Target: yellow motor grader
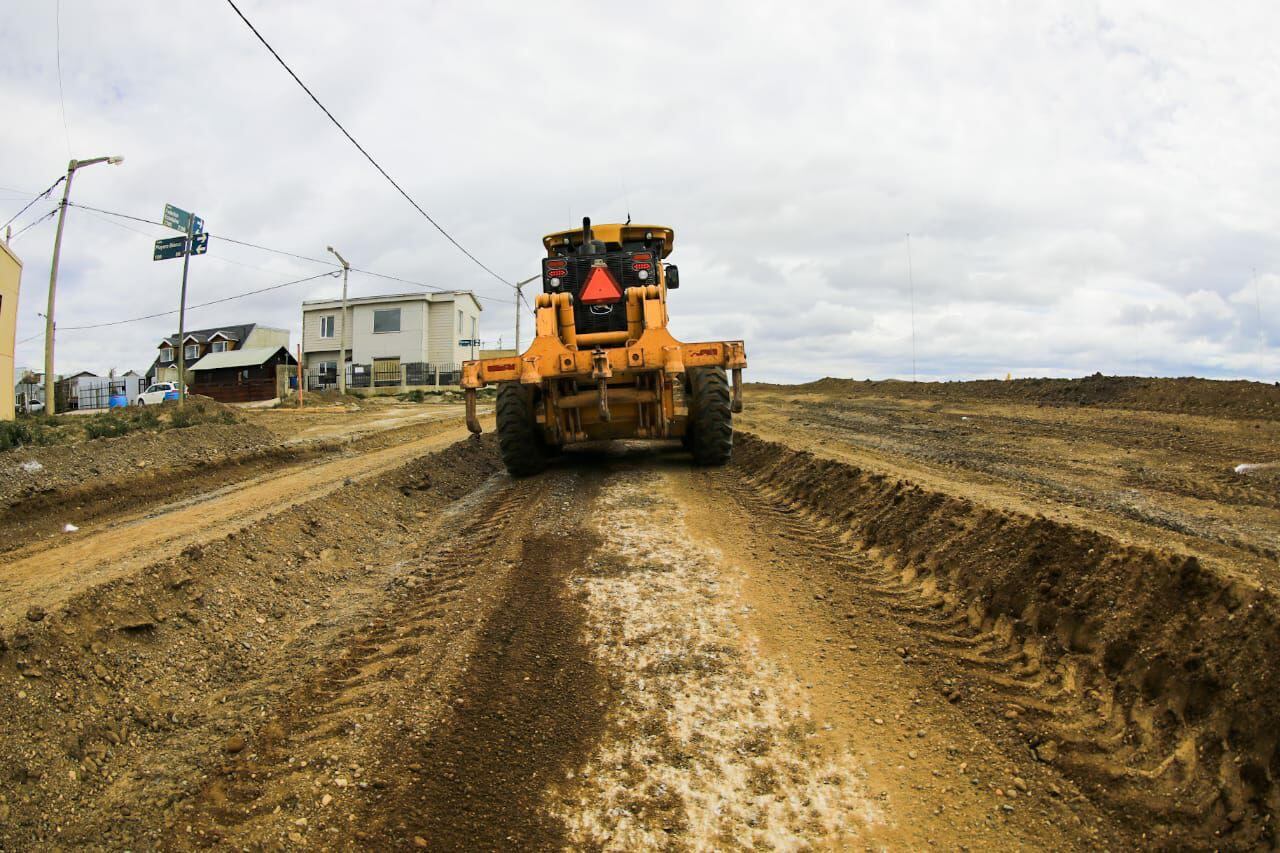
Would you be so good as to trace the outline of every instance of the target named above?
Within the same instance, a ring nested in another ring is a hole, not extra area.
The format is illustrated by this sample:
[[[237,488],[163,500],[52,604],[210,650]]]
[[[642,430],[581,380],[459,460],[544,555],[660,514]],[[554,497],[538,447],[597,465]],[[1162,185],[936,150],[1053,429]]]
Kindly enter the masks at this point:
[[[743,341],[681,343],[668,332],[667,292],[679,288],[678,267],[663,262],[673,249],[674,231],[666,226],[626,224],[593,225],[585,217],[581,228],[552,233],[542,239],[548,256],[543,260],[542,291],[536,298],[535,338],[527,351],[517,356],[464,362],[462,372],[468,428],[474,433],[482,431],[476,415],[476,390],[495,382],[497,431],[503,463],[514,477],[536,474],[567,444],[610,439],[680,439],[699,465],[721,465],[729,460],[732,447],[732,413],[742,411],[741,371],[747,366]]]

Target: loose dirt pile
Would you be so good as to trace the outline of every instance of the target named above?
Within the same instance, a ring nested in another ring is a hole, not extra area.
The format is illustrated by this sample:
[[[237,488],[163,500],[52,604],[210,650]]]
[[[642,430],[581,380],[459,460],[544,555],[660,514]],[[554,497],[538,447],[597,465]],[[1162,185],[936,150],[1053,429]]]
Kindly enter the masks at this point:
[[[277,443],[271,433],[253,424],[224,424],[207,424],[160,432],[139,432],[72,445],[23,448],[0,455],[0,506],[9,507],[42,493],[53,492],[66,493],[68,489],[106,489],[123,480],[133,479],[149,471],[195,468],[217,460],[253,452]]]
[[[1113,377],[1095,374],[1080,379],[1028,379],[951,382],[859,381],[848,379],[829,378],[794,386],[756,386],[763,388],[786,388],[798,391],[855,396],[893,397],[947,401],[995,401],[1057,406],[1086,406],[1168,412],[1263,418],[1280,418],[1280,384],[1184,378]]]
[[[449,506],[483,482],[498,465],[490,442],[468,441],[377,481],[347,486],[330,496],[210,545],[189,549],[136,575],[94,588],[50,613],[33,606],[22,621],[0,629],[0,706],[6,709],[6,725],[0,729],[0,848],[27,849],[52,846],[109,849],[146,846],[188,847],[217,839],[230,816],[245,817],[227,791],[242,801],[247,793],[227,782],[225,766],[246,750],[297,749],[308,785],[318,771],[338,798],[369,785],[359,770],[336,764],[323,738],[314,752],[282,743],[287,730],[272,721],[289,719],[291,691],[307,692],[306,676],[329,657],[326,648],[373,619],[386,591],[418,584],[404,579],[404,554],[446,520]],[[326,725],[359,732],[361,716],[355,712],[330,717]],[[280,840],[298,830],[293,817],[272,822],[271,838]],[[193,818],[210,807],[223,818],[192,835]]]
[[[832,531],[831,536],[883,559],[920,596],[914,607],[936,624],[934,639],[967,651],[975,665],[996,670],[990,680],[1028,714],[1025,748],[1087,781],[1100,799],[1151,826],[1155,838],[1224,840],[1240,846],[1274,842],[1280,803],[1276,720],[1280,720],[1280,608],[1273,592],[1222,577],[1193,558],[1127,546],[1098,533],[1033,516],[981,507],[969,501],[743,435],[734,456],[768,502],[802,509]]]

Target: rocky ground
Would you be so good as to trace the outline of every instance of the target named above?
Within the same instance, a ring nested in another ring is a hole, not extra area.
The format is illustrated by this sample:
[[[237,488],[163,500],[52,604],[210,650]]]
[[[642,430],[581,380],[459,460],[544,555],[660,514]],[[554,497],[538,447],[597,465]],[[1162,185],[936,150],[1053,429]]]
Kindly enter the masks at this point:
[[[454,412],[436,420],[399,404],[370,413],[265,414],[201,463],[224,479],[100,503],[74,534],[48,532],[0,557],[0,830],[0,849],[92,848],[761,849],[1254,849],[1275,846],[1277,693],[1276,510],[1272,468],[1235,471],[1234,465],[1275,463],[1280,435],[1272,419],[1000,400],[978,387],[971,400],[846,390],[772,387],[750,391],[732,466],[695,470],[677,446],[622,444],[567,453],[544,476],[515,482],[500,471],[492,439],[468,439]],[[307,456],[227,464],[245,442],[271,446],[316,441]],[[38,491],[9,503],[30,524],[68,510],[39,504]],[[187,456],[167,467],[191,480]]]

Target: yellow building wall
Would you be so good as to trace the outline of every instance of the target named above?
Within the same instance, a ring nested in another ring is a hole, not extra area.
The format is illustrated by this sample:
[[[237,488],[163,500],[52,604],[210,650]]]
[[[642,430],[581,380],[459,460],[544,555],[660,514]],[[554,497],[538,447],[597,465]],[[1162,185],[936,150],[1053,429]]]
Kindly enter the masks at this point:
[[[0,420],[11,420],[15,418],[14,379],[14,363],[19,291],[22,263],[4,242],[0,239]]]

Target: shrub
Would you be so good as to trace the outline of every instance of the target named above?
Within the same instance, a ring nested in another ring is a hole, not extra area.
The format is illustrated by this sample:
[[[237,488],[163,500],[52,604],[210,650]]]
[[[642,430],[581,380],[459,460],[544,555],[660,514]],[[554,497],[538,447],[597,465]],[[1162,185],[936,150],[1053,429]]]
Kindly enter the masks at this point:
[[[12,449],[27,444],[33,443],[33,435],[27,424],[22,421],[6,421],[0,423],[0,451]]]
[[[82,424],[86,436],[91,439],[124,435],[136,429],[133,423],[125,417],[118,417],[111,414],[102,413],[93,415],[83,419]]]
[[[89,416],[81,421],[86,437],[91,439],[124,435],[136,431],[152,431],[162,428],[159,419],[155,411],[148,407],[133,407],[126,409],[118,409]]]
[[[208,423],[234,424],[239,423],[241,419],[232,409],[198,402],[188,401],[187,405],[173,409],[169,416],[169,427],[174,428],[183,428]]]

